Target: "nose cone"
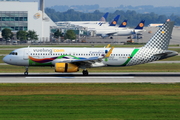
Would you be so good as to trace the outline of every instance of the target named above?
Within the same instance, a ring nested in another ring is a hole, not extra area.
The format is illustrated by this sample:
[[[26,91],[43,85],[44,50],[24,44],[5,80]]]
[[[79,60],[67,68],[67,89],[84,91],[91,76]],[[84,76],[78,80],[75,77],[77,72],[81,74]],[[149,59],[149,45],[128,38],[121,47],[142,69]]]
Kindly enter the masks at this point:
[[[3,59],[4,62],[7,63],[6,60],[7,62],[7,58],[6,55]]]
[[[8,55],[4,57],[3,60],[4,62],[8,64],[12,64],[11,57]]]

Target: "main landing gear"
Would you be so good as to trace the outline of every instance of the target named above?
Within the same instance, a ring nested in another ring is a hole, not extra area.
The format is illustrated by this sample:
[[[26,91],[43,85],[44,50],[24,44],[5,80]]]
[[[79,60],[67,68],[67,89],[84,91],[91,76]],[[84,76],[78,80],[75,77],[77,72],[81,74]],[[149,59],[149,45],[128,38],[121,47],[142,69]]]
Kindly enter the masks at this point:
[[[88,76],[89,72],[88,74],[88,70],[83,70],[82,72],[84,76]]]
[[[26,70],[24,73],[25,76],[28,76],[28,67],[27,65],[25,70]]]

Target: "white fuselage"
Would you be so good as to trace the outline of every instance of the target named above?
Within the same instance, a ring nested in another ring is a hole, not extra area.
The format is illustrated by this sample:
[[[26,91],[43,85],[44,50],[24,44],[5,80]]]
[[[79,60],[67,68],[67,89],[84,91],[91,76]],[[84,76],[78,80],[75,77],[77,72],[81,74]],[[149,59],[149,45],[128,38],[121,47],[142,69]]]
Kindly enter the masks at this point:
[[[15,50],[8,55],[3,58],[3,61],[7,63],[12,65],[25,66],[53,66],[57,63],[73,63],[75,59],[76,60],[82,60],[82,62],[94,57],[100,57],[106,54],[111,49],[109,48],[57,48],[41,47],[33,48],[29,47],[31,48],[23,48]],[[111,54],[108,58],[104,58],[103,60],[98,62],[92,63],[90,67],[109,66],[128,66],[146,63],[161,59],[160,58],[160,56],[154,56],[154,54],[157,54],[163,52],[163,50],[143,48],[144,47],[136,49],[134,48],[114,48],[113,52]],[[144,51],[149,51],[147,52]]]
[[[15,50],[11,53],[17,53],[16,55],[11,54],[6,56],[3,60],[7,63],[12,65],[25,66],[54,66],[55,63],[60,62],[65,62],[70,61],[76,59],[87,59],[93,57],[102,56],[102,55],[107,53],[104,53],[110,49],[111,48],[49,48],[45,47],[47,48],[23,48]],[[109,58],[107,58],[103,59],[102,63],[104,66],[109,65],[121,66],[122,65],[126,62],[131,55],[134,49],[128,48],[117,48],[113,50],[113,52]],[[44,59],[50,59],[56,57],[58,57],[56,59],[48,61],[49,60],[42,61],[42,63],[38,63],[30,59],[30,57],[41,60]]]

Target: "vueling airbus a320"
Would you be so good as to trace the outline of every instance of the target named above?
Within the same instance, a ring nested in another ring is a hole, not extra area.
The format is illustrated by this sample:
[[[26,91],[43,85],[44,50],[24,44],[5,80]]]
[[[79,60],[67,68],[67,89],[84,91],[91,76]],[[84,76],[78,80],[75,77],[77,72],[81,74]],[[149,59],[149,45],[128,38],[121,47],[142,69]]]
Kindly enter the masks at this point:
[[[88,75],[88,73],[87,68],[98,67],[109,67],[107,66],[115,67],[130,66],[135,65],[142,64],[163,59],[174,56],[178,55],[177,51],[173,51],[167,50],[170,41],[173,28],[174,24],[174,22],[168,21],[166,21],[162,27],[156,32],[154,36],[150,39],[146,45],[140,48],[108,48],[110,47],[102,48],[60,48],[38,47],[30,47],[18,49],[15,50],[8,55],[3,58],[3,61],[8,64],[20,66],[25,66],[26,68],[26,72],[25,70],[24,75],[28,75],[28,67],[31,66],[50,66],[55,68],[55,72],[76,72],[80,70],[78,69],[83,69],[83,75]]]

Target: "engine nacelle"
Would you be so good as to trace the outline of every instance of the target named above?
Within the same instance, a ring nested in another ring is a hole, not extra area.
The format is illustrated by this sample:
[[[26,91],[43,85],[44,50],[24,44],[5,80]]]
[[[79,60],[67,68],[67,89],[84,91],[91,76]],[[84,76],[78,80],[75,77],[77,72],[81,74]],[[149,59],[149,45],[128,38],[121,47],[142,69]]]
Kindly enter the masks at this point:
[[[69,63],[56,63],[55,66],[55,72],[78,72],[79,71],[79,67],[76,65]]]

